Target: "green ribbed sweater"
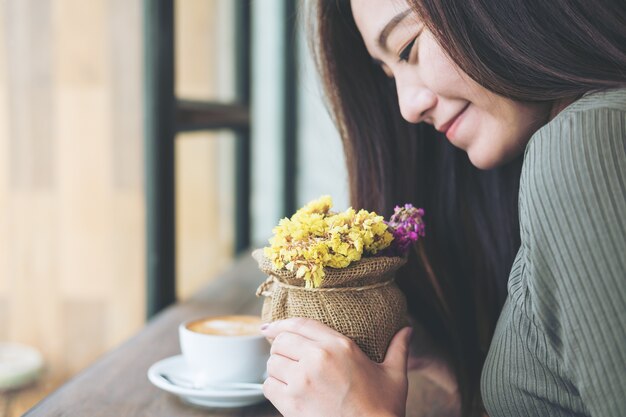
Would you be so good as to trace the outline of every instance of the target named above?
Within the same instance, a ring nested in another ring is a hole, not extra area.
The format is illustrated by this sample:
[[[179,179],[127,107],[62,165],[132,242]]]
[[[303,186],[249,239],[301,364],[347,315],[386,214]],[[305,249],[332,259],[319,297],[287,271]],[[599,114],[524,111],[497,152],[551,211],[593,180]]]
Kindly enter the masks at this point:
[[[570,105],[534,134],[526,148],[520,183],[519,206],[521,246],[513,265],[508,284],[508,296],[500,317],[482,373],[481,390],[485,406],[490,417],[543,416],[626,416],[626,88],[588,94]]]

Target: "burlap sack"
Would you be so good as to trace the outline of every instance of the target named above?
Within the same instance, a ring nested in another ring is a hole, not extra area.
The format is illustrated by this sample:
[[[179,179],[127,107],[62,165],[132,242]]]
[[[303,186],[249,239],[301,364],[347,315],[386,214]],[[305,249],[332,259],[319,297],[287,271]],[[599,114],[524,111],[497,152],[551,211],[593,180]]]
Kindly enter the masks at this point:
[[[379,363],[383,361],[390,341],[397,331],[408,324],[405,295],[399,290],[394,280],[394,272],[407,261],[400,257],[382,257],[364,258],[346,268],[338,269],[326,268],[323,283],[319,288],[304,288],[304,279],[295,277],[295,272],[274,269],[270,260],[264,256],[262,248],[253,252],[253,256],[257,261],[261,270],[270,277],[257,289],[257,296],[266,296],[262,312],[262,321],[269,322],[294,317],[303,317],[318,320],[353,340],[371,359]]]

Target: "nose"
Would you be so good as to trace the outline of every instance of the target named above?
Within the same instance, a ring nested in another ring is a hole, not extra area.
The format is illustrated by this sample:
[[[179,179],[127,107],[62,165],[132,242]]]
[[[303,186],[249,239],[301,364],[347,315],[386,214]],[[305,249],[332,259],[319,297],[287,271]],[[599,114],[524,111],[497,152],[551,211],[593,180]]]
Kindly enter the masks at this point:
[[[407,85],[396,81],[397,83],[396,87],[400,110],[403,118],[410,123],[418,123],[428,119],[429,111],[434,108],[437,102],[437,96],[430,90],[424,86],[418,85]]]

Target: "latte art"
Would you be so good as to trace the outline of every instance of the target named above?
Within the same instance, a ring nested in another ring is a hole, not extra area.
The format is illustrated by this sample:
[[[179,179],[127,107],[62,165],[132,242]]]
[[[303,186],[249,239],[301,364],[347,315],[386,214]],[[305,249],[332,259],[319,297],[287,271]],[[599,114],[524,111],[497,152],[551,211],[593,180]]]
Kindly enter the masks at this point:
[[[189,323],[186,327],[191,331],[198,333],[213,335],[232,336],[243,336],[256,335],[260,334],[261,319],[256,316],[249,316],[237,315],[235,316],[223,316],[207,318]]]

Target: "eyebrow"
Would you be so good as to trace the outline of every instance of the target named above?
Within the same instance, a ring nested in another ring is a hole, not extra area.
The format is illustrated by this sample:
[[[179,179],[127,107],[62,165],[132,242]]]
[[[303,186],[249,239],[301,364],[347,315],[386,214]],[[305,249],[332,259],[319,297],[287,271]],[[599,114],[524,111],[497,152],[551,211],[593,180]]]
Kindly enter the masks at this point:
[[[382,30],[379,36],[378,43],[382,48],[386,50],[388,49],[386,45],[387,39],[390,34],[393,30],[413,9],[410,8],[398,14],[388,22]]]

